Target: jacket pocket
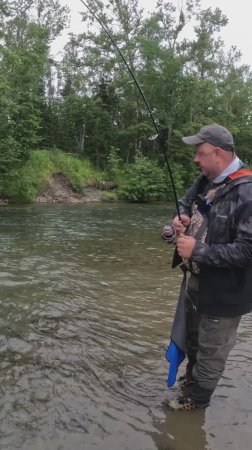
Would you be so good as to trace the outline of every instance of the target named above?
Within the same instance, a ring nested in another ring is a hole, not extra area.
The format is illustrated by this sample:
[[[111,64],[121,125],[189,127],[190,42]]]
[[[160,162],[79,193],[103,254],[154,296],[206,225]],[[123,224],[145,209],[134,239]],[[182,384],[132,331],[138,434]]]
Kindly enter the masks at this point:
[[[216,213],[215,213],[213,217],[209,219],[209,236],[211,236],[210,243],[226,243],[230,242],[230,234],[229,227],[230,219],[226,214]]]

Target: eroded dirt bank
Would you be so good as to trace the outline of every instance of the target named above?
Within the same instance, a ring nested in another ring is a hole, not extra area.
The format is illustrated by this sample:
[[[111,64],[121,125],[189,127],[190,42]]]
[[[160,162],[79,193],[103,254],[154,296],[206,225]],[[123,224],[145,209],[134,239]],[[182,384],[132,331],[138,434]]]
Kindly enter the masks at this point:
[[[35,201],[35,202],[40,203],[79,203],[101,201],[101,191],[97,188],[91,185],[86,187],[83,192],[83,195],[75,192],[71,183],[68,178],[64,175],[60,173],[56,173],[50,178],[39,194]]]

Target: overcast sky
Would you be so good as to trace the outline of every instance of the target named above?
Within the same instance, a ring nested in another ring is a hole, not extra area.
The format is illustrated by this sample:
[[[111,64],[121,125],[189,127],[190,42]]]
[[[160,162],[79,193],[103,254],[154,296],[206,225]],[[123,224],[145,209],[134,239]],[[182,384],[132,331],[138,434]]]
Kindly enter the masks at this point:
[[[237,47],[242,53],[242,62],[248,64],[252,67],[251,23],[252,19],[252,0],[201,0],[202,9],[205,9],[211,6],[212,8],[219,7],[224,14],[228,17],[229,23],[223,30],[222,37],[227,48],[229,48],[233,45]],[[84,12],[85,8],[80,0],[60,0],[61,3],[65,5],[67,4],[71,10],[71,14],[72,18],[71,23],[71,31],[78,33],[83,30],[83,24],[81,24],[79,11]],[[156,5],[156,0],[139,0],[139,4],[148,11],[154,10]],[[62,37],[57,43],[56,49],[60,50],[66,40]],[[169,0],[177,6],[181,6],[183,4],[183,0]]]

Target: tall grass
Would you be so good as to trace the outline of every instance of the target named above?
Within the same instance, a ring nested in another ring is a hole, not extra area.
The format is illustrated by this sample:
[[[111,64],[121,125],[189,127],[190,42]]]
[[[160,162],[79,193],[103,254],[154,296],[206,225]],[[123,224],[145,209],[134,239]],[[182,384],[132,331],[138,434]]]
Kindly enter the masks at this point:
[[[7,197],[14,203],[28,203],[34,201],[37,196],[50,177],[55,173],[62,173],[70,180],[74,188],[78,192],[82,192],[87,181],[95,181],[101,178],[101,174],[93,169],[89,161],[81,160],[57,150],[42,150],[38,151],[32,151],[29,159],[21,168],[11,171],[5,179],[0,187],[0,195]]]

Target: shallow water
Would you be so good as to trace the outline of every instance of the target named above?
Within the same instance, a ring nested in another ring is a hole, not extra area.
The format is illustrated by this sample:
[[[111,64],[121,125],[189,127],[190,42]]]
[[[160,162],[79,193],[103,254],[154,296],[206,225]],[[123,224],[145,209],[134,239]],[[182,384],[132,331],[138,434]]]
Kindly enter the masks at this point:
[[[208,409],[189,413],[168,411],[164,401],[178,393],[176,387],[169,391],[166,386],[167,367],[165,352],[181,279],[179,270],[170,270],[173,249],[160,240],[160,232],[167,217],[171,217],[171,210],[164,205],[91,204],[93,205],[8,207],[1,207],[0,234],[1,257],[0,264],[0,379],[1,383],[0,436],[0,448],[14,450],[199,450],[250,449],[252,436],[251,376],[252,372],[251,349],[252,339],[251,314],[243,318],[237,343],[230,356],[225,373]]]

